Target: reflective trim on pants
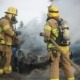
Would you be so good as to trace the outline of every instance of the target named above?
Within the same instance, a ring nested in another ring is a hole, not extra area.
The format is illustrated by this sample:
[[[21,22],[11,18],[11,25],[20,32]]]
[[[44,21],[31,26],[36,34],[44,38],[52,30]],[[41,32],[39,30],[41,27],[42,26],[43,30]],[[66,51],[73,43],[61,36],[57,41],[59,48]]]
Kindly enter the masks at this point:
[[[12,71],[12,67],[11,66],[9,67],[4,67],[4,71],[7,70]]]
[[[0,74],[3,74],[3,69],[0,69]]]
[[[74,80],[74,78],[69,78],[66,80]]]
[[[60,80],[58,79],[49,79],[52,80]]]

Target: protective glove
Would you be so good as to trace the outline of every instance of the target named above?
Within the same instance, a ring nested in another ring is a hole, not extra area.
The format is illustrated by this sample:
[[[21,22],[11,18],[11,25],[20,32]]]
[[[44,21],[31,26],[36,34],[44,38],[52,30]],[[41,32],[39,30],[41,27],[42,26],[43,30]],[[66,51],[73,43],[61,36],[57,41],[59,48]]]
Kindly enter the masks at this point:
[[[17,45],[19,42],[19,38],[15,35],[17,34],[14,34],[13,39],[13,45]]]

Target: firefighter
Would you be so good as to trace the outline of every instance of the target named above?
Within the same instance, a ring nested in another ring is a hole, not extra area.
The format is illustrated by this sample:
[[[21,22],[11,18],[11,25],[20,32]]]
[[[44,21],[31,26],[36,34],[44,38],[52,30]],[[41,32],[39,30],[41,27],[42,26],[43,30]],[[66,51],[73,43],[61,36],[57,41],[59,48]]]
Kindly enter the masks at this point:
[[[44,31],[45,37],[44,35],[44,40],[47,44],[48,52],[51,60],[50,71],[50,80],[60,80],[59,77],[59,63],[60,61],[62,65],[62,69],[63,69],[66,76],[67,80],[75,80],[74,77],[74,73],[73,75],[71,64],[65,59],[63,55],[61,55],[61,54],[56,47],[52,44],[50,40],[51,38],[55,40],[56,42],[57,40],[58,35],[59,37],[59,27],[58,29],[59,26],[57,21],[60,17],[60,15],[58,7],[56,6],[51,5],[51,6],[48,7],[48,16],[47,14],[48,17],[45,25],[44,26]],[[64,55],[69,59],[70,52],[69,51],[69,45],[64,45],[66,46],[59,45],[62,50],[65,54]],[[54,37],[51,37],[52,36]]]
[[[5,13],[5,16],[0,19],[0,54],[1,60],[0,58],[1,61],[0,62],[4,61],[2,62],[4,63],[0,63],[0,72],[1,76],[3,73],[8,74],[10,74],[12,72],[11,61],[11,56],[12,52],[11,48],[12,44],[12,39],[15,39],[15,41],[18,41],[18,38],[17,38],[15,33],[13,29],[13,24],[16,24],[17,22],[16,18],[17,14],[18,13],[16,8],[12,7],[9,7]]]

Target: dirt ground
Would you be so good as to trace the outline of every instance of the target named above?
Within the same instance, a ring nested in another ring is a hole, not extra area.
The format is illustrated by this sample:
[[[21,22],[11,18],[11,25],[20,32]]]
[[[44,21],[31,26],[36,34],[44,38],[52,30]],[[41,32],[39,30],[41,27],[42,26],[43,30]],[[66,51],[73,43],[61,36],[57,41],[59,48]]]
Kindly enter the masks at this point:
[[[49,67],[46,69],[34,69],[31,73],[27,74],[29,73],[26,73],[26,71],[23,73],[13,72],[13,73],[9,75],[5,75],[5,74],[1,76],[0,75],[0,80],[49,80]],[[62,70],[60,70],[60,80],[66,80],[65,77],[65,76]],[[74,71],[76,79],[74,80],[80,80],[80,76],[78,72],[77,74],[77,71],[74,70],[75,72]]]

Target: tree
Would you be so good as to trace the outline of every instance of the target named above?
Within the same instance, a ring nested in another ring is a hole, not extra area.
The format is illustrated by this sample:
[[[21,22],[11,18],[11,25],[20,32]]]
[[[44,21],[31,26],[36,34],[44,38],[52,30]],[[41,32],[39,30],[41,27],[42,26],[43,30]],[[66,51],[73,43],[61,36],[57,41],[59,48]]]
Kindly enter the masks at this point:
[[[20,21],[20,23],[19,28],[24,27],[24,25],[23,21]]]

